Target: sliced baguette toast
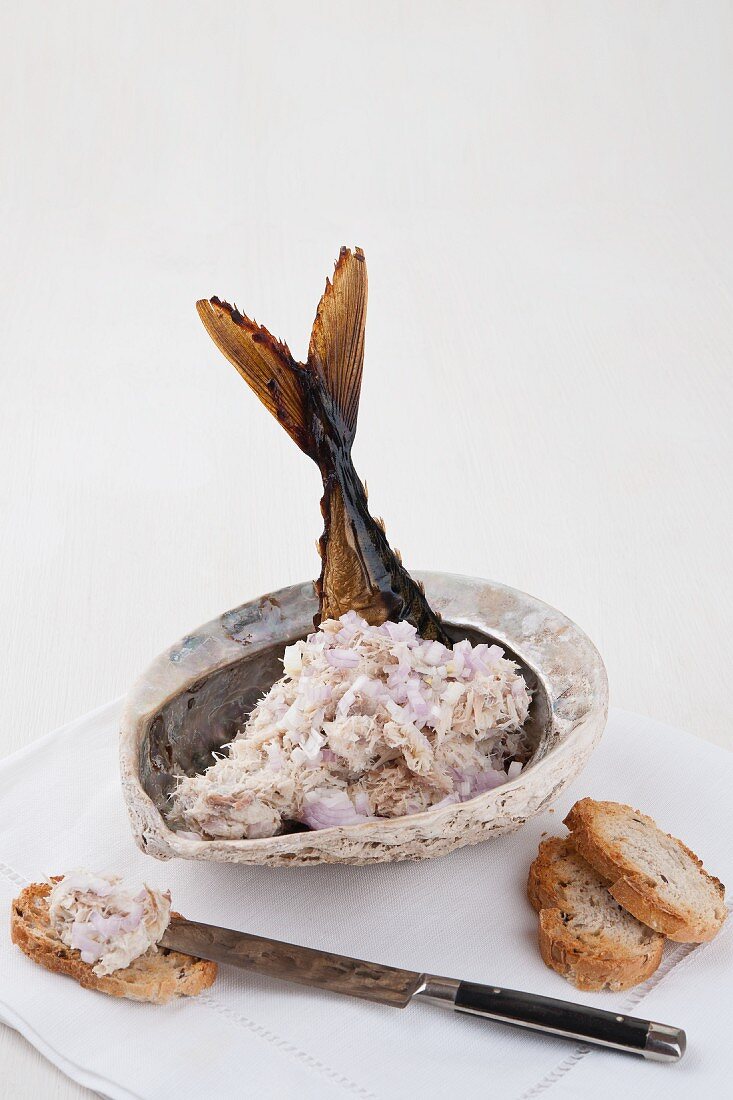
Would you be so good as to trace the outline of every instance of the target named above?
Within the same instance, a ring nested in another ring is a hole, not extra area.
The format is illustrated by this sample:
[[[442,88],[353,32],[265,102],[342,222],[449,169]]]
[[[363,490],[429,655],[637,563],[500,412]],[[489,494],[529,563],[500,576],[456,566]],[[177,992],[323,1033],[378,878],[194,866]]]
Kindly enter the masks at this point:
[[[575,804],[565,819],[573,846],[607,882],[610,893],[626,909],[645,924],[675,941],[684,942],[703,942],[712,939],[722,925],[727,914],[723,884],[705,871],[699,858],[679,840],[661,831],[652,819],[629,806],[585,798]]]
[[[625,990],[647,979],[658,967],[662,957],[664,938],[626,912],[610,895],[602,879],[574,849],[567,838],[552,837],[541,843],[538,854],[530,869],[528,883],[528,898],[539,914],[539,947],[544,962],[580,989],[594,991],[606,988],[615,991]]]
[[[130,966],[101,977],[93,972],[92,966],[82,961],[79,952],[66,946],[57,935],[49,920],[48,901],[51,885],[45,883],[29,885],[11,904],[11,939],[31,959],[51,971],[72,977],[85,988],[97,990],[112,996],[164,1005],[174,997],[195,995],[212,985],[217,975],[217,964],[163,948],[135,959]]]

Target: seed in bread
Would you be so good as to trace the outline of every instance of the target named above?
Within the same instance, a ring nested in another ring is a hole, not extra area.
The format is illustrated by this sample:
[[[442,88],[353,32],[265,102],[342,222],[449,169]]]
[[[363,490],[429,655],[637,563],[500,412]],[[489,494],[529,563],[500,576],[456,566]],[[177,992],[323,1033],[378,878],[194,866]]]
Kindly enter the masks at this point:
[[[635,919],[612,898],[600,876],[574,849],[566,838],[553,837],[541,842],[537,856],[530,869],[528,884],[528,898],[539,914],[539,942],[542,958],[546,964],[582,990],[624,990],[646,980],[659,967],[665,938]]]
[[[50,924],[48,902],[51,884],[30,884],[11,904],[11,939],[31,959],[51,971],[72,977],[85,988],[97,990],[112,996],[160,1004],[164,1004],[175,997],[196,995],[211,986],[216,977],[218,967],[215,963],[163,948],[142,955],[125,968],[103,976],[94,973],[91,965],[81,960],[80,952],[65,945]]]
[[[727,912],[724,902],[724,888],[720,881],[707,873],[698,857],[679,840],[661,831],[651,818],[626,805],[584,798],[575,804],[565,820],[573,847],[608,881],[608,888],[615,899],[641,921],[673,940],[680,942],[703,942],[712,939],[724,922]]]

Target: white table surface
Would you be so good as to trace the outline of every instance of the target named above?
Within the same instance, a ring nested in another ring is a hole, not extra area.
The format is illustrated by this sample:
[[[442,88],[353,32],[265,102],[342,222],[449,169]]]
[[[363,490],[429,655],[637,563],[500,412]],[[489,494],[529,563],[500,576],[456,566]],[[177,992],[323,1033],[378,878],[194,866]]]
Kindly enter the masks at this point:
[[[589,632],[606,658],[614,702],[731,747],[729,701],[720,683],[730,659],[730,445],[733,260],[733,153],[729,128],[733,89],[733,8],[726,2],[540,3],[114,3],[95,1],[0,6],[2,400],[0,404],[0,606],[5,637],[0,751],[6,753],[126,689],[154,654],[192,627],[249,597],[318,573],[314,542],[320,531],[318,474],[209,343],[193,308],[197,296],[231,297],[304,355],[316,302],[342,242],[366,250],[371,286],[365,375],[355,460],[407,565],[493,577],[535,594],[565,611]],[[85,1095],[5,1028],[0,1033],[0,1096],[68,1098]]]

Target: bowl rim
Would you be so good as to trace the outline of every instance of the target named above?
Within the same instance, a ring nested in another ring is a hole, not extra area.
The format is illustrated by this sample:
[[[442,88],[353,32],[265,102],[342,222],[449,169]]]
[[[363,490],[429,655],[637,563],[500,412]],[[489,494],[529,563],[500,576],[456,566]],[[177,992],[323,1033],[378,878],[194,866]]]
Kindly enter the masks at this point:
[[[139,748],[150,722],[166,703],[205,676],[227,667],[277,640],[272,636],[247,649],[223,624],[250,609],[277,606],[298,595],[315,602],[313,582],[292,585],[247,601],[197,628],[156,656],[126,696],[120,722],[119,758],[124,795],[138,844],[145,850],[145,841],[153,839],[167,856],[211,859],[212,846],[232,853],[253,854],[266,851],[279,855],[313,847],[314,839],[351,838],[358,841],[368,835],[420,827],[422,823],[473,816],[478,806],[485,809],[522,787],[529,775],[539,777],[565,753],[571,755],[591,736],[594,746],[600,738],[608,710],[608,683],[604,662],[590,638],[562,612],[528,594],[501,583],[462,575],[430,571],[414,571],[415,578],[422,581],[432,605],[452,624],[482,632],[514,651],[538,678],[550,704],[549,726],[563,735],[540,759],[531,759],[518,777],[465,801],[394,818],[377,818],[355,824],[281,834],[273,837],[249,839],[189,839],[171,828],[142,784],[139,772]],[[511,619],[522,611],[525,622],[534,615],[538,622],[529,624],[524,638],[519,639],[496,623],[489,623],[463,602],[478,594],[493,596],[508,606]],[[584,709],[573,705],[564,682],[574,673],[552,642],[560,635],[574,652],[576,671],[583,668],[592,688]],[[542,659],[555,649],[549,665]]]

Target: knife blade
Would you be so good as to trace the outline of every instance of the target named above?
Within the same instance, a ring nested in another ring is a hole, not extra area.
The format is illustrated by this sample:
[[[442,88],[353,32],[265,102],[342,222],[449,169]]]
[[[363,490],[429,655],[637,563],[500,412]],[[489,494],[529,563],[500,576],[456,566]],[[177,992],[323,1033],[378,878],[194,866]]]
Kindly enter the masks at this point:
[[[221,963],[233,965],[255,973],[369,1000],[399,1008],[405,1007],[424,982],[424,974],[307,948],[238,931],[190,921],[174,915],[161,941],[161,946]]]
[[[316,950],[239,931],[196,922],[174,915],[160,942],[161,947],[221,963],[233,965],[258,974],[400,1008],[406,1007],[413,999],[466,1014],[640,1055],[655,1061],[679,1061],[686,1049],[685,1031],[668,1025],[501,987],[482,985],[393,967],[328,952]]]

